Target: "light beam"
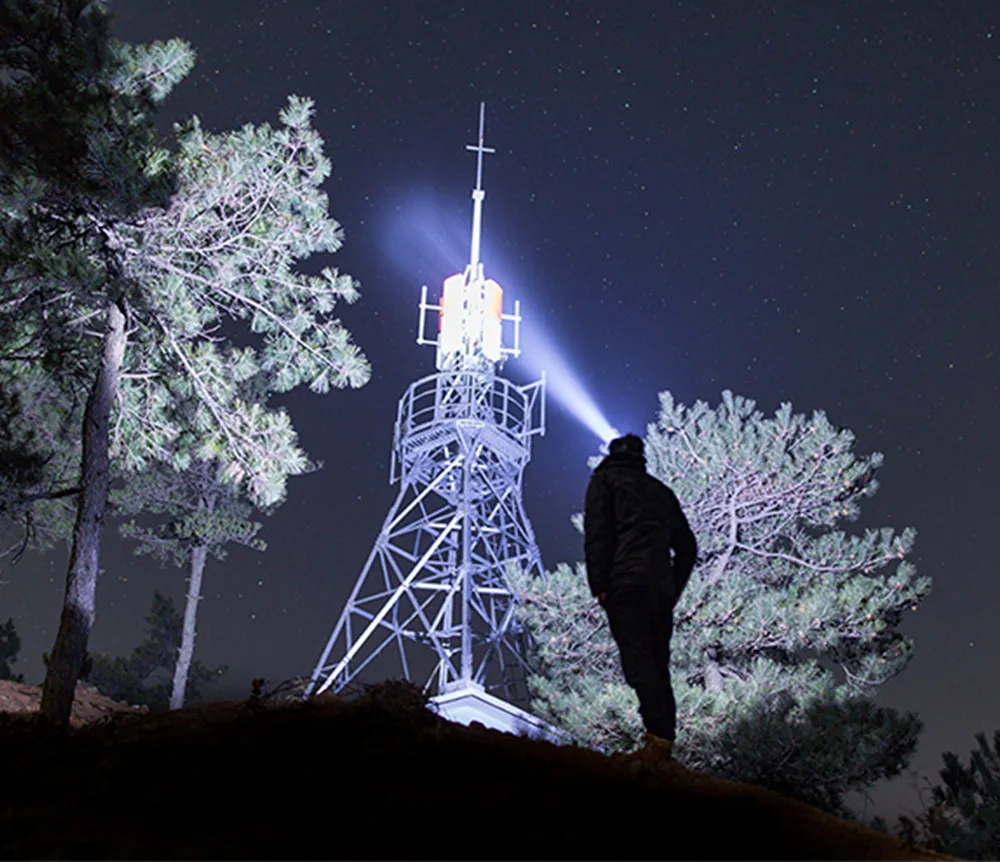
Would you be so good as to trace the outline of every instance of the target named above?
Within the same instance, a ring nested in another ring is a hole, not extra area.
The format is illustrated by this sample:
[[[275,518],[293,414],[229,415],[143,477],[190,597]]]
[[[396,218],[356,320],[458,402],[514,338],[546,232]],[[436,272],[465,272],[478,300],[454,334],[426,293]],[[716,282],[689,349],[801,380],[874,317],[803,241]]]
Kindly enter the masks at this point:
[[[533,374],[545,370],[547,391],[572,415],[599,438],[602,443],[606,444],[619,435],[617,429],[612,426],[567,361],[563,352],[558,349],[551,336],[541,330],[537,318],[533,318],[531,327],[525,330],[521,359]]]

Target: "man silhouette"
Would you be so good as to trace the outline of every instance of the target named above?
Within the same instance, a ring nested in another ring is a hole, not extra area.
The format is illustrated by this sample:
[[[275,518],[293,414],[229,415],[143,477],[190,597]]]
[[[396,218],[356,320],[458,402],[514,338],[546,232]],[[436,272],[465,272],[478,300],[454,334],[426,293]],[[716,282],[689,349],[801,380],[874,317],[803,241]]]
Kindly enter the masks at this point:
[[[656,759],[671,758],[676,726],[676,708],[670,678],[670,641],[673,623],[672,612],[691,574],[697,555],[697,543],[676,497],[669,487],[647,473],[642,439],[630,434],[611,441],[608,455],[594,471],[586,493],[585,522],[585,555],[589,588],[607,613],[610,630],[618,647],[625,679],[636,692],[645,729],[645,749]]]

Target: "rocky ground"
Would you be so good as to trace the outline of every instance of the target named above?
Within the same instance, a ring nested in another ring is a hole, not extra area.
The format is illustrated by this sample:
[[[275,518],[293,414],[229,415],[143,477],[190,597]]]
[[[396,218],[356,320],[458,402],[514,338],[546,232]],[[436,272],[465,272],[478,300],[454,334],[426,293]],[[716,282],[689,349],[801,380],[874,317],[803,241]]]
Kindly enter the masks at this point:
[[[305,703],[260,700],[211,704],[172,713],[149,713],[117,704],[88,689],[78,689],[73,728],[61,731],[37,722],[38,688],[2,683],[0,691],[0,739],[0,857],[26,859],[831,859],[912,860],[945,858],[759,788],[716,779],[678,766],[643,770],[635,757],[610,758],[588,750],[528,740],[478,727],[468,728],[442,721],[425,708],[419,693],[405,683],[385,683],[352,702],[328,695]]]

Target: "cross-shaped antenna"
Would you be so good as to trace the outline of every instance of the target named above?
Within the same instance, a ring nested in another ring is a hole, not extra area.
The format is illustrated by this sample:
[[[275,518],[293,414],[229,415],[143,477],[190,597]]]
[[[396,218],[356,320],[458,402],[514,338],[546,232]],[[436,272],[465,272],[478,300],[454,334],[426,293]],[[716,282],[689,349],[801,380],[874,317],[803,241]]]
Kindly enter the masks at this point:
[[[473,223],[470,264],[470,275],[475,278],[480,269],[479,260],[481,233],[482,202],[485,197],[485,192],[482,188],[482,175],[483,153],[495,153],[495,148],[484,147],[485,103],[481,102],[480,108],[478,145],[467,145],[466,149],[477,153],[477,182],[472,194],[474,205]]]
[[[488,148],[484,146],[485,106],[485,102],[481,102],[480,109],[478,145],[467,145],[466,150],[477,152],[477,175],[476,190],[480,192],[481,188],[483,157],[483,153],[495,154],[495,148]]]

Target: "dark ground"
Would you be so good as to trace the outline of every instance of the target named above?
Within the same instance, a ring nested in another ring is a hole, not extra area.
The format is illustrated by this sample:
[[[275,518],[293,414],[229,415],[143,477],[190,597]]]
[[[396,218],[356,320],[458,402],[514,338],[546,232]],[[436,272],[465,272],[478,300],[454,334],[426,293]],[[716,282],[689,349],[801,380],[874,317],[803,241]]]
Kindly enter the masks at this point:
[[[352,701],[326,696],[304,703],[225,702],[168,713],[116,713],[69,731],[41,726],[32,712],[0,716],[0,763],[4,764],[0,799],[0,857],[5,858],[60,859],[382,859],[874,859],[908,860],[945,858],[759,788],[713,778],[675,766],[638,772],[635,757],[610,758],[587,749],[563,747],[442,721],[425,709],[418,693],[405,684],[389,682]]]

